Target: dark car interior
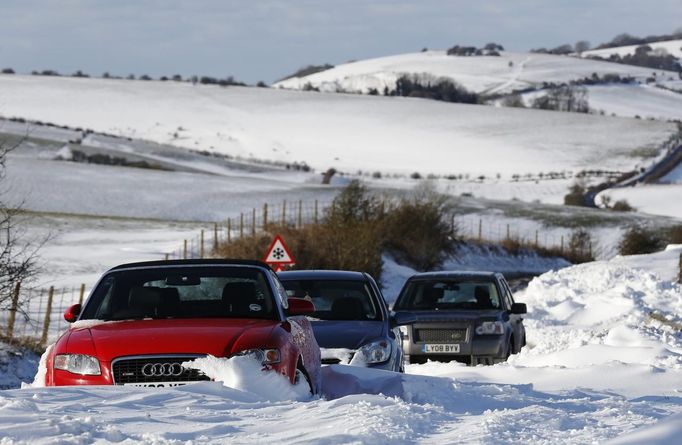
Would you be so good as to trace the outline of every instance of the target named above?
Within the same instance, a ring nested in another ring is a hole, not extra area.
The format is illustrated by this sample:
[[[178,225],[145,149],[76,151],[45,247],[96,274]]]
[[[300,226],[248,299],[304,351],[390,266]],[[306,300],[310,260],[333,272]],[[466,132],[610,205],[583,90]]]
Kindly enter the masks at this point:
[[[364,282],[347,280],[283,280],[283,284],[287,291],[289,297],[308,299],[314,303],[316,310],[312,317],[325,320],[380,320],[381,313]]]
[[[397,301],[394,309],[411,310],[471,309],[476,310],[497,309],[501,308],[499,295],[494,282],[473,281],[427,280],[412,281],[403,296]]]
[[[271,319],[275,317],[275,308],[272,296],[263,274],[257,272],[247,276],[243,271],[230,277],[230,274],[200,273],[192,271],[182,274],[169,274],[157,271],[148,271],[143,273],[112,274],[100,283],[83,312],[82,319],[93,318],[107,320],[117,320],[155,318],[262,318]]]

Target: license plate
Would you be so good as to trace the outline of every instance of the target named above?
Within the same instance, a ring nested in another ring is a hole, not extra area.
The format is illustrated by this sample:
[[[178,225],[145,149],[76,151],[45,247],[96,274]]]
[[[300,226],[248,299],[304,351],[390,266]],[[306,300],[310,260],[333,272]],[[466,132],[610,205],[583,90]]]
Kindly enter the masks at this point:
[[[447,353],[451,354],[460,352],[460,344],[424,344],[422,350],[425,353]]]
[[[156,387],[161,388],[166,387],[166,388],[183,386],[188,384],[197,383],[195,382],[190,381],[186,382],[161,382],[139,383],[124,383],[123,386],[144,387]]]

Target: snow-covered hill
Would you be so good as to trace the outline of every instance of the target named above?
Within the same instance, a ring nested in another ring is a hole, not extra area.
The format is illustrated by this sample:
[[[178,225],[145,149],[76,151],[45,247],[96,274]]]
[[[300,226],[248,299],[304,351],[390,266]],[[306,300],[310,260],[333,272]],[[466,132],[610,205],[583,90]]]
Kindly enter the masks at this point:
[[[591,77],[595,73],[601,77],[607,74],[616,74],[642,80],[652,75],[652,69],[559,55],[504,52],[499,56],[449,56],[443,51],[426,51],[351,62],[337,66],[328,70],[306,76],[286,79],[274,84],[276,88],[302,89],[307,85],[329,92],[341,91],[366,93],[372,88],[377,89],[381,95],[385,87],[394,90],[396,79],[404,74],[424,74],[432,78],[445,77],[455,81],[470,91],[488,94],[498,94],[538,87],[545,83],[562,83]],[[663,79],[676,79],[678,73],[659,71],[658,75]]]
[[[638,153],[659,147],[677,129],[673,124],[577,114],[456,104],[416,99],[327,94],[259,88],[223,88],[179,83],[0,75],[1,114],[105,132],[183,147],[209,150],[236,156],[288,162],[305,162],[321,171],[332,167],[348,172],[421,173],[486,175],[490,177],[565,170],[598,169],[630,170],[643,160]]]
[[[473,367],[430,362],[424,365],[408,365],[406,375],[341,365],[325,367],[323,374],[323,397],[303,401],[269,375],[258,375],[249,364],[238,361],[211,362],[211,374],[222,380],[166,389],[115,387],[28,388],[0,392],[0,434],[6,444],[129,442],[157,444],[194,443],[364,443],[383,444],[406,443],[601,443],[613,439],[663,444],[682,433],[682,335],[679,330],[682,311],[682,287],[671,282],[676,275],[682,245],[653,255],[617,258],[611,261],[586,264],[548,273],[531,282],[528,289],[515,297],[528,305],[527,325],[528,346],[506,364]],[[399,276],[400,271],[385,275]]]
[[[582,57],[596,56],[604,58],[608,58],[610,55],[615,54],[622,56],[634,54],[636,49],[641,45],[629,45],[617,47],[600,49],[589,50],[582,53]],[[662,54],[669,54],[679,59],[682,59],[682,40],[668,40],[670,41],[651,42],[653,43],[645,44],[651,47],[653,51]]]

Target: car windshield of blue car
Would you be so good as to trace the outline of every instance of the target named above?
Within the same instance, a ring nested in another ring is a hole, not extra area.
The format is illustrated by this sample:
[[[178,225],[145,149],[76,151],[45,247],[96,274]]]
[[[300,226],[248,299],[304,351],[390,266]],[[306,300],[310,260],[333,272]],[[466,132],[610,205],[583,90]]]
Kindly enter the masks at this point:
[[[367,284],[363,281],[345,280],[288,280],[282,282],[290,297],[307,299],[313,302],[316,310],[312,317],[324,320],[381,320],[381,314]]]
[[[154,318],[245,318],[274,319],[277,313],[270,285],[265,273],[261,269],[244,267],[160,267],[123,270],[117,270],[106,275],[98,285],[84,307],[81,319],[120,320]]]
[[[497,309],[501,307],[498,291],[494,283],[484,281],[420,280],[416,280],[409,283],[396,302],[393,310],[432,310],[455,309],[465,309],[476,310]]]

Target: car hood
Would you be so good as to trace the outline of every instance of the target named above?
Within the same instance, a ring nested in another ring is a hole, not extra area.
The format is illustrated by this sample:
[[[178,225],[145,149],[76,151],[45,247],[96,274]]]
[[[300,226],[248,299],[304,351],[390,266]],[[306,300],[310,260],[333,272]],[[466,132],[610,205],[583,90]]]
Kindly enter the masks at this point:
[[[79,353],[97,356],[100,360],[109,361],[116,357],[133,355],[180,354],[210,354],[216,356],[226,356],[234,352],[257,346],[266,346],[272,331],[279,323],[273,320],[219,319],[152,319],[105,322],[94,325],[87,323],[81,328],[77,324],[70,330],[67,346],[67,353]]]
[[[504,319],[505,311],[497,309],[491,310],[445,310],[425,311],[421,310],[417,311],[404,310],[396,311],[396,316],[401,317],[408,315],[418,322],[447,322],[452,321],[473,322],[480,319],[494,320],[500,320]]]
[[[356,321],[326,320],[324,321],[311,321],[312,326],[316,340],[321,348],[337,348],[356,349],[369,341],[386,335],[384,328],[384,322],[380,321]]]

